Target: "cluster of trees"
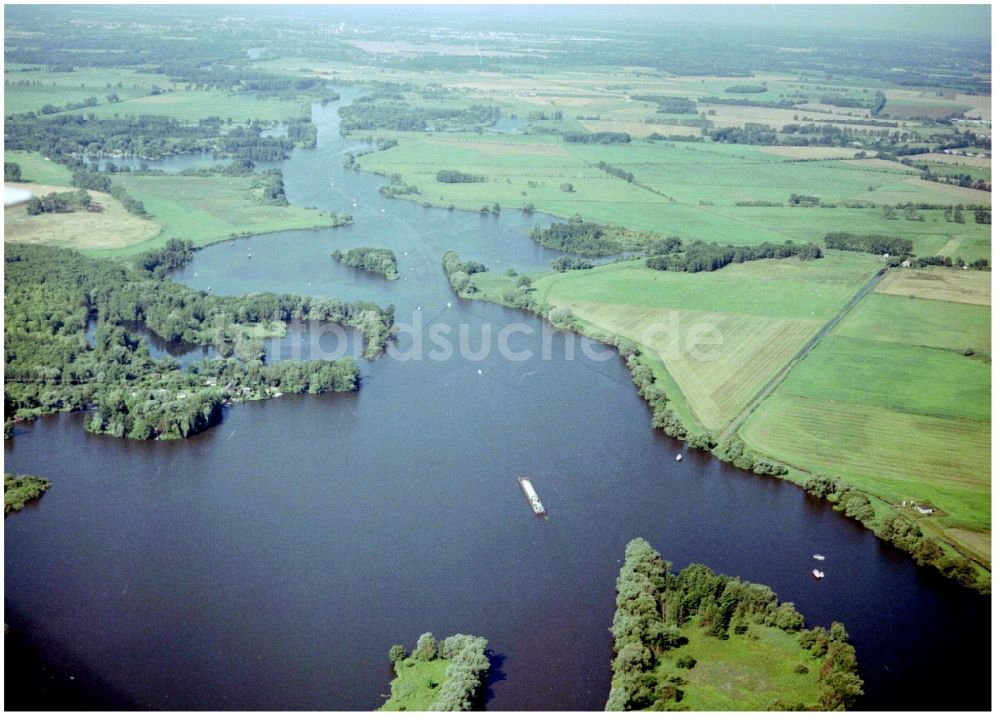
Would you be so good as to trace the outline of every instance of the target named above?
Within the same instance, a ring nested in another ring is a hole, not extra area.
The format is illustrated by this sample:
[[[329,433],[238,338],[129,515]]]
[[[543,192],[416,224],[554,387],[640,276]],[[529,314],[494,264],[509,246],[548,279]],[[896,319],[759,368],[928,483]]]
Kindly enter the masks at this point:
[[[732,437],[719,451],[720,458],[739,468],[752,471],[756,474],[780,477],[787,475],[788,469],[782,464],[776,461],[754,455],[740,438]]]
[[[900,256],[912,254],[913,244],[911,240],[877,234],[857,234],[845,232],[832,232],[825,235],[824,240],[826,248],[840,250],[869,253],[881,255]]]
[[[504,290],[501,295],[502,302],[510,306],[530,310],[534,310],[535,302],[533,294],[534,290],[531,279],[525,275],[518,276],[514,273],[509,271],[509,274],[516,278],[514,287]]]
[[[767,92],[767,87],[760,85],[745,85],[736,85],[725,88],[724,92],[734,94],[750,94],[763,93]]]
[[[477,273],[486,272],[487,268],[484,264],[473,261],[462,262],[459,255],[456,251],[448,251],[443,256],[442,265],[452,287],[459,295],[476,293],[477,289],[471,276]]]
[[[98,104],[97,98],[92,96],[77,102],[70,102],[61,106],[57,106],[50,103],[43,105],[40,109],[41,115],[51,115],[66,111],[76,110],[94,107]]]
[[[716,445],[710,434],[695,435],[689,432],[672,408],[668,397],[662,388],[656,385],[655,377],[651,368],[642,358],[642,352],[638,346],[624,338],[609,338],[607,340],[618,347],[619,353],[625,360],[639,394],[652,408],[652,427],[663,431],[666,435],[687,441],[690,447],[701,449],[710,449]]]
[[[774,129],[769,126],[756,123],[747,123],[742,127],[725,127],[712,130],[709,135],[712,140],[720,143],[739,144],[772,145],[779,144],[779,138]]]
[[[881,90],[877,90],[874,94],[873,101],[870,107],[870,113],[873,118],[879,115],[879,114],[884,108],[887,99],[885,93]]]
[[[721,246],[715,243],[696,241],[684,247],[683,251],[656,255],[647,258],[646,266],[655,270],[692,272],[715,271],[733,263],[740,263],[765,259],[796,257],[804,261],[822,258],[822,249],[811,243],[798,245],[789,241],[784,244],[763,243],[757,246]]]
[[[576,270],[589,269],[593,268],[593,263],[588,260],[581,258],[575,258],[564,256],[552,261],[552,268],[558,272],[565,272],[569,270]]]
[[[97,192],[108,193],[122,204],[127,212],[143,217],[147,214],[143,203],[130,195],[122,186],[113,184],[106,174],[90,170],[78,165],[72,174],[71,181],[72,185],[76,187]]]
[[[51,485],[51,481],[43,477],[28,475],[17,475],[9,473],[4,473],[5,516],[11,512],[19,511],[28,503],[40,497]]]
[[[8,162],[4,162],[4,182],[21,182],[21,169],[19,163]]]
[[[625,144],[631,142],[631,136],[625,132],[614,132],[606,131],[604,132],[588,133],[580,132],[564,133],[562,136],[564,142],[570,143],[593,144]]]
[[[78,167],[72,174],[71,179],[71,184],[75,187],[106,193],[110,193],[111,187],[111,179],[106,175],[96,171],[92,171],[82,167]]]
[[[721,97],[707,96],[698,98],[698,103],[707,104],[751,107],[762,108],[777,108],[782,109],[794,107],[800,100],[785,98],[774,100],[753,100],[743,97],[731,98]]]
[[[693,114],[697,112],[697,104],[689,98],[680,96],[648,94],[649,95],[635,95],[630,98],[636,101],[655,103],[658,107],[656,112],[667,114]]]
[[[134,261],[137,268],[154,278],[165,279],[168,274],[185,266],[193,259],[194,247],[192,241],[175,238],[171,238],[164,247],[148,251],[137,256]]]
[[[552,120],[558,121],[563,119],[563,112],[560,110],[556,110],[552,112],[551,116],[545,112],[540,110],[530,110],[527,118],[530,122]]]
[[[576,328],[576,319],[571,309],[565,308],[553,308],[549,310],[545,316],[552,326],[558,329],[567,330],[571,330]]]
[[[257,191],[256,196],[261,203],[266,205],[287,206],[289,203],[286,196],[283,181],[283,172],[277,168],[272,168],[259,173],[254,173],[251,188]]]
[[[597,167],[610,175],[617,177],[626,181],[626,182],[633,183],[635,179],[633,173],[612,166],[603,161],[597,162]]]
[[[820,204],[820,199],[818,196],[810,195],[804,195],[793,193],[789,195],[788,204],[792,206],[816,206]]]
[[[860,97],[836,94],[825,94],[818,97],[821,104],[831,105],[836,107],[853,108],[861,108],[869,106],[866,99]]]
[[[567,223],[555,223],[544,229],[535,226],[529,233],[529,237],[544,247],[565,252],[569,252],[591,257],[617,255],[627,251],[645,252],[652,243],[659,241],[674,241],[653,233],[634,231],[623,227],[604,225],[580,220],[579,216],[575,216]]]
[[[60,410],[87,409],[94,411],[86,426],[94,431],[136,438],[188,436],[219,420],[222,402],[270,396],[274,392],[318,392],[356,388],[358,375],[353,358],[335,363],[286,363],[263,367],[257,343],[248,342],[247,326],[260,323],[282,324],[294,320],[327,321],[359,329],[366,337],[365,357],[379,355],[393,331],[393,308],[382,309],[373,304],[289,295],[212,296],[162,278],[167,268],[182,261],[191,248],[177,241],[159,256],[141,256],[135,268],[118,261],[90,259],[68,250],[33,246],[8,245],[5,249],[8,288],[5,306],[5,417],[9,421]],[[151,359],[145,341],[133,337],[125,328],[140,324],[165,340],[213,346],[224,359],[193,365],[182,373],[175,361]],[[89,317],[98,320],[94,348],[89,347],[84,334]]]
[[[288,119],[288,137],[269,137],[262,134],[266,128],[257,121],[242,127],[217,117],[208,117],[193,123],[185,123],[168,116],[130,115],[102,118],[79,115],[69,115],[40,119],[30,115],[8,118],[5,129],[7,147],[11,149],[37,151],[65,164],[71,164],[79,157],[123,156],[155,159],[171,155],[210,152],[222,157],[245,158],[255,161],[286,160],[295,144],[307,147],[315,147],[316,129],[309,117]]]
[[[620,254],[624,249],[620,240],[618,240],[613,229],[591,222],[570,222],[568,223],[554,223],[544,230],[536,226],[529,233],[529,237],[544,247],[565,252],[572,252],[587,256],[604,256]]]
[[[834,622],[829,633],[821,628],[804,632],[804,619],[791,603],[779,603],[776,595],[769,587],[714,573],[705,565],[693,564],[674,575],[671,566],[644,540],[638,537],[628,544],[623,565],[616,584],[616,610],[611,631],[613,639],[612,687],[605,709],[610,711],[682,709],[685,678],[670,672],[662,662],[665,655],[687,643],[683,633],[701,632],[721,640],[753,632],[754,625],[774,627],[799,636],[799,643],[824,661],[819,674],[819,703],[815,709],[828,710],[847,709],[862,693],[862,681],[858,675],[854,650],[842,625]],[[683,654],[671,665],[681,669],[693,667],[698,659]]]
[[[393,173],[390,177],[390,184],[379,187],[379,192],[386,197],[396,197],[415,194],[420,194],[420,190],[415,185],[405,184],[400,173]],[[355,169],[359,166],[355,163]]]
[[[81,189],[76,191],[48,194],[41,197],[32,197],[27,204],[26,211],[28,215],[37,215],[45,213],[56,213],[73,212],[78,210],[91,208],[92,198],[85,190]]]
[[[409,104],[398,94],[388,97],[360,98],[350,105],[338,109],[341,119],[341,133],[346,134],[360,130],[424,131],[430,129],[472,129],[492,126],[501,116],[500,107],[475,104],[465,108],[420,107]]]
[[[967,264],[960,257],[954,260],[949,256],[928,256],[911,259],[914,267],[966,267],[976,270],[990,270],[989,260],[982,258]]]
[[[397,260],[393,251],[385,248],[365,247],[358,247],[346,251],[336,250],[332,253],[333,259],[349,266],[361,269],[367,272],[383,275],[386,279],[393,280],[398,278]]]
[[[399,676],[406,668],[440,659],[448,661],[444,681],[441,685],[434,700],[426,710],[431,711],[469,711],[481,708],[484,684],[490,668],[490,661],[487,652],[488,641],[482,637],[459,634],[448,637],[437,643],[432,633],[424,633],[420,637],[412,654],[408,654],[405,646],[395,645],[390,649],[389,658]]]
[[[484,175],[469,174],[454,170],[442,170],[437,173],[436,178],[438,182],[447,183],[483,183],[486,179]]]

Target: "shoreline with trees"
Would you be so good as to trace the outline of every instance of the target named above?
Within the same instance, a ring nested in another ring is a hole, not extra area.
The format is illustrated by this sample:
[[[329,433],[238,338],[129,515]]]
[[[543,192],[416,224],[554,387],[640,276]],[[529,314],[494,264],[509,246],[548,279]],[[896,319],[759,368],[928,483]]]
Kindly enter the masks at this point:
[[[468,711],[482,709],[485,680],[490,668],[490,661],[486,650],[488,642],[485,638],[459,634],[446,637],[438,643],[430,632],[420,635],[413,652],[408,652],[403,645],[394,645],[388,653],[396,675],[391,684],[391,695],[379,710],[386,711]]]
[[[629,542],[616,584],[616,610],[611,630],[613,641],[612,684],[605,710],[811,710],[832,711],[849,709],[863,693],[855,651],[842,623],[805,630],[805,620],[790,601],[781,603],[770,587],[711,572],[705,565],[692,564],[677,573],[645,540],[638,538]]]

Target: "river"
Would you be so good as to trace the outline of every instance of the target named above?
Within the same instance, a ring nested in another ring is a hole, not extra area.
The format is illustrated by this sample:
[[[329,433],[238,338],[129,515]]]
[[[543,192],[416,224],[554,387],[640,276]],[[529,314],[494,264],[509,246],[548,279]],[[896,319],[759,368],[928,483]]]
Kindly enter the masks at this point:
[[[609,690],[614,584],[627,541],[641,535],[679,568],[692,562],[768,585],[815,624],[844,621],[856,646],[867,692],[862,707],[887,709],[988,708],[990,700],[989,600],[949,583],[790,484],[740,471],[651,430],[649,413],[620,359],[593,359],[575,336],[553,333],[528,314],[484,303],[455,300],[439,264],[448,248],[498,269],[542,270],[555,255],[529,241],[524,230],[547,219],[504,209],[499,217],[429,208],[377,194],[385,179],[342,169],[341,154],[364,146],[338,135],[337,103],[313,109],[320,134],[316,150],[297,150],[281,165],[290,201],[355,215],[353,227],[278,233],[201,250],[176,279],[215,292],[295,292],[396,304],[398,323],[420,319],[424,359],[364,361],[360,393],[283,398],[231,407],[220,426],[186,441],[144,443],[86,434],[79,414],[45,417],[5,442],[6,470],[49,476],[54,485],[41,501],[5,519],[6,696],[8,710],[31,706],[181,709],[371,709],[380,705],[391,678],[387,649],[397,642],[412,647],[421,632],[483,634],[494,654],[486,705],[491,710],[601,710]],[[363,244],[392,247],[399,258],[400,280],[384,282],[331,261],[330,251]],[[442,322],[457,349],[462,324],[469,328],[470,351],[434,361],[428,355],[431,324]],[[534,518],[515,480],[529,474],[552,517]],[[313,337],[293,332],[269,349],[269,360],[313,346]],[[517,327],[508,344],[529,359],[505,359],[495,348],[504,327]],[[812,580],[813,552],[826,554],[825,581]],[[470,358],[488,332],[494,349],[481,359]],[[404,331],[398,348],[412,351],[417,341]],[[342,87],[342,104],[359,92]]]

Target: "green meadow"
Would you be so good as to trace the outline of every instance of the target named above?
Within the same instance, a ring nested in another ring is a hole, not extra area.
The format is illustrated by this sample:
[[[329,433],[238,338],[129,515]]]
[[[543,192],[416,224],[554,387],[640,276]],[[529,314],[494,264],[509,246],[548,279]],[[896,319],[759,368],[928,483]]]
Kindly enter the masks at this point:
[[[645,347],[645,360],[688,428],[719,431],[740,412],[769,381],[881,266],[878,260],[868,255],[833,251],[819,261],[805,262],[796,259],[760,261],[729,266],[713,273],[658,272],[646,268],[643,261],[617,262],[587,270],[532,275],[536,305],[571,310],[585,333],[597,336],[623,336]],[[502,302],[503,291],[514,288],[514,280],[497,272],[474,276],[483,298]]]
[[[680,647],[663,653],[655,670],[657,674],[668,677],[679,676],[684,680],[682,705],[691,711],[708,710],[717,712],[766,711],[772,703],[779,701],[789,706],[816,707],[819,703],[818,679],[823,661],[800,647],[797,634],[789,634],[777,628],[751,623],[746,634],[732,634],[725,640],[707,635],[704,629],[690,622],[682,628],[688,642]],[[688,654],[698,660],[694,668],[686,669],[676,667],[677,659]],[[795,672],[798,666],[804,667],[808,672]]]
[[[17,163],[21,169],[22,182],[30,182],[42,185],[69,186],[72,174],[66,167],[45,158],[40,153],[17,151],[4,151],[4,163]]]
[[[989,257],[989,225],[947,223],[942,211],[922,211],[923,222],[883,218],[882,208],[818,207],[792,207],[787,204],[790,194],[814,195],[829,203],[881,202],[880,197],[892,195],[892,202],[941,202],[940,194],[967,190],[935,183],[913,184],[912,172],[900,165],[898,170],[876,170],[839,160],[799,162],[754,147],[692,143],[647,143],[601,146],[561,143],[553,136],[419,135],[396,133],[400,146],[359,159],[363,168],[386,175],[397,173],[421,191],[412,200],[473,210],[496,202],[515,209],[529,203],[538,210],[565,218],[579,214],[583,219],[678,235],[685,239],[743,245],[785,241],[821,243],[827,232],[879,233],[911,239],[918,255],[935,255],[956,235],[967,258]],[[436,173],[445,168],[486,176],[485,183],[439,183]],[[630,184],[595,167],[600,161],[634,174],[635,182]],[[747,202],[781,203],[779,207],[739,206]]]
[[[4,108],[5,114],[32,112],[39,112],[46,104],[61,108],[70,103],[81,103],[92,97],[96,99],[99,106],[122,104],[109,102],[107,96],[116,94],[120,101],[128,101],[150,95],[156,86],[162,90],[178,88],[182,85],[171,82],[167,76],[117,68],[78,67],[71,72],[59,72],[31,66],[7,65],[4,74],[5,79]],[[96,107],[86,108],[86,112],[99,112]]]
[[[991,416],[990,307],[982,305],[873,293],[864,299],[808,357],[798,364],[777,391],[756,410],[739,432],[753,448],[796,466],[835,475],[897,506],[904,500],[929,502],[937,511],[923,525],[939,533],[957,529],[965,533],[947,533],[951,542],[975,550],[977,556],[989,563],[988,536],[990,528],[990,436]]]
[[[129,193],[144,203],[146,210],[162,227],[160,234],[149,241],[126,248],[124,252],[130,254],[156,247],[175,237],[189,239],[198,247],[240,235],[329,226],[333,223],[328,213],[293,205],[282,206],[261,204],[251,178],[233,176],[122,175],[115,178]]]
[[[445,679],[446,670],[450,664],[449,660],[439,658],[429,661],[420,660],[410,657],[395,664],[396,677],[391,682],[391,696],[379,709],[383,711],[426,711],[434,702]]]

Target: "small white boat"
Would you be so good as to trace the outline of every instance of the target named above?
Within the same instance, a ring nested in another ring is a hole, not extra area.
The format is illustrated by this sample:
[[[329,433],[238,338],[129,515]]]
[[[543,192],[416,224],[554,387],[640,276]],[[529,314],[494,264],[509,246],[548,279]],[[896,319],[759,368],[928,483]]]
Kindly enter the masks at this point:
[[[482,369],[477,369],[477,373],[478,375],[482,375],[483,374]]]
[[[813,568],[812,573],[814,577],[814,578],[818,580],[823,578],[825,577],[825,573],[824,573],[818,569]]]
[[[821,561],[825,560],[825,556],[823,555],[818,554],[814,554],[813,557],[816,560]]]
[[[385,209],[383,207],[381,210],[382,213],[385,213]]]
[[[247,254],[248,259],[252,258],[252,252],[248,252],[248,256]]]
[[[682,454],[678,453],[676,456],[675,460],[679,462],[680,460],[681,462],[683,458]]]

